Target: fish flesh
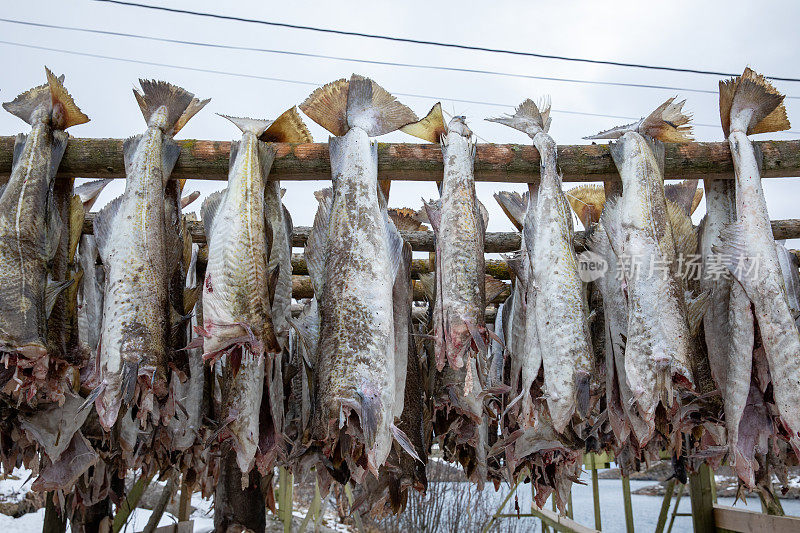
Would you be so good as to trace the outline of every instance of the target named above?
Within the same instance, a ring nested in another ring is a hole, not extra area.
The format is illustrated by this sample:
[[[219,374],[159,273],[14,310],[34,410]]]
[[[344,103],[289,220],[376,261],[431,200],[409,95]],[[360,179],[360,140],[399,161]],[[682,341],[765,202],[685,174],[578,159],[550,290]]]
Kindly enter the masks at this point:
[[[528,285],[533,285],[535,304],[536,328],[544,376],[544,395],[554,429],[562,434],[576,413],[581,418],[588,416],[590,405],[590,379],[592,374],[593,354],[588,321],[588,304],[584,287],[578,273],[578,264],[573,243],[574,232],[569,204],[561,188],[561,178],[556,167],[556,143],[548,133],[551,120],[549,101],[537,105],[529,98],[519,106],[513,116],[490,119],[526,133],[532,140],[540,155],[540,181],[535,202],[529,209],[523,229],[529,261]]]
[[[54,199],[54,178],[68,142],[67,128],[88,122],[88,117],[81,112],[63,85],[63,76],[57,77],[46,67],[47,83],[20,94],[15,100],[2,104],[5,109],[32,126],[29,134],[19,134],[15,141],[11,176],[1,191],[0,208],[0,303],[0,360],[5,368],[16,367],[18,383],[24,383],[26,399],[31,400],[40,387],[47,396],[49,387],[42,387],[48,376],[50,356],[60,360],[64,353],[48,353],[47,320],[59,294],[71,281],[48,284],[48,263],[53,260],[62,237],[63,222]]]
[[[195,99],[192,93],[162,81],[140,80],[142,91],[133,91],[147,124],[146,133],[126,139],[123,147],[126,171],[126,187],[124,193],[102,209],[94,219],[94,236],[105,271],[103,322],[98,356],[101,382],[90,399],[94,399],[101,423],[107,430],[113,426],[123,405],[130,405],[137,396],[140,409],[137,417],[145,423],[148,415],[152,414],[154,423],[158,418],[156,399],[167,395],[167,373],[170,350],[168,344],[170,323],[169,280],[174,269],[167,261],[175,255],[167,252],[181,247],[178,237],[166,231],[165,187],[181,149],[172,138],[187,121],[208,102]]]
[[[485,285],[484,240],[488,215],[476,195],[473,171],[476,148],[476,141],[463,116],[454,116],[446,126],[441,115],[441,104],[436,104],[429,114],[419,122],[402,128],[405,132],[430,141],[440,143],[444,162],[444,171],[439,200],[425,203],[424,208],[436,237],[435,296],[433,307],[434,349],[437,373],[434,388],[434,429],[439,437],[450,442],[443,444],[444,450],[459,460],[470,478],[482,484],[486,477],[486,443],[483,397],[482,393],[487,372],[489,335],[485,325]]]
[[[767,363],[779,420],[777,426],[783,429],[796,453],[800,456],[800,415],[797,408],[800,400],[800,335],[790,306],[779,257],[772,234],[767,207],[761,183],[759,153],[747,136],[751,134],[784,130],[790,127],[783,101],[784,97],[762,76],[747,68],[741,76],[720,82],[720,114],[724,133],[730,146],[735,172],[735,218],[719,231],[719,242],[713,249],[737,281],[732,284],[731,317],[739,313],[740,320],[730,325],[746,327],[752,310],[760,335],[760,341],[747,329],[741,330],[741,351],[731,344],[727,400],[736,398],[736,403],[726,407],[726,417],[731,414],[732,420],[728,422],[729,438],[737,471],[744,474],[746,484],[753,485],[752,469],[755,465],[751,440],[735,434],[745,426],[753,426],[754,422],[744,418],[752,389],[741,374],[745,369],[749,370],[752,359],[745,347],[761,344]],[[738,366],[738,379],[731,378],[734,365]],[[745,294],[737,299],[735,307],[733,296],[741,290]]]
[[[312,440],[321,447],[328,473],[343,483],[351,477],[359,483],[367,470],[377,477],[390,451],[393,437],[413,456],[413,446],[394,423],[394,413],[398,411],[396,392],[395,340],[393,290],[402,255],[403,241],[387,214],[385,201],[378,187],[377,145],[369,138],[390,132],[418,119],[413,113],[372,80],[354,74],[349,80],[341,79],[317,89],[299,106],[303,112],[334,135],[329,142],[333,188],[323,191],[319,209],[306,246],[306,259],[320,313],[320,333],[317,351],[314,381],[315,402],[311,432]]]

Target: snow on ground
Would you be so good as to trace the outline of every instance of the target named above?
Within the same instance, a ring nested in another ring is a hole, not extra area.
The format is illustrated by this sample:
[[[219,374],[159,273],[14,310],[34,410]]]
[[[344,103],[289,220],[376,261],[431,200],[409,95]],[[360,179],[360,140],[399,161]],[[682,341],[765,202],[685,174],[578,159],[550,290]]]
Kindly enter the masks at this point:
[[[30,491],[30,486],[34,479],[31,475],[31,471],[23,468],[17,468],[12,471],[6,479],[0,478],[0,500],[12,502],[17,502],[23,499],[26,493]]]

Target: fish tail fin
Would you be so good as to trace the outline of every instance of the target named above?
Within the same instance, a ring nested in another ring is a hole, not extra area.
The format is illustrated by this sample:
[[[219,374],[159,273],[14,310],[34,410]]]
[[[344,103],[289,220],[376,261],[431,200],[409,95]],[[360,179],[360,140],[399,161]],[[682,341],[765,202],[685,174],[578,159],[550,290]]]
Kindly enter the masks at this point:
[[[698,240],[698,233],[692,222],[691,218],[684,210],[681,206],[669,200],[666,201],[667,213],[667,219],[669,220],[672,230],[676,253],[682,256],[686,261],[697,252]]]
[[[134,89],[134,94],[141,111],[149,126],[155,126],[159,128],[165,133],[174,134],[182,128],[190,118],[206,104],[209,100],[201,101],[195,99],[193,94],[182,88],[163,81],[140,79],[141,90]]]
[[[2,103],[5,110],[29,124],[33,124],[33,118],[34,112],[38,109],[49,109],[51,97],[48,83],[32,88],[20,94],[12,101]]]
[[[429,301],[434,301],[435,297],[435,274],[431,272],[419,274],[419,280],[422,286],[424,294]]]
[[[447,130],[442,111],[441,103],[437,102],[425,117],[418,121],[402,126],[400,131],[432,143],[439,143],[442,136],[446,134]]]
[[[591,376],[588,372],[582,371],[576,371],[576,410],[580,417],[585,419],[588,415],[591,407]]]
[[[682,208],[687,215],[691,215],[697,207],[703,195],[703,190],[698,188],[698,179],[689,179],[676,183],[666,184],[664,187],[666,198]]]
[[[501,117],[486,118],[487,121],[499,123],[526,133],[529,137],[533,138],[536,133],[542,132],[546,133],[549,129],[551,121],[550,112],[550,103],[549,96],[541,99],[538,105],[531,99],[524,100],[516,109],[514,115],[508,115]]]
[[[217,115],[228,120],[237,126],[243,133],[247,132],[253,134],[257,137],[261,136],[271,125],[273,121],[246,117],[235,117],[218,113]]]
[[[396,130],[410,123],[417,122],[418,118],[411,109],[397,101],[395,97],[371,79],[353,74],[348,85],[346,113],[347,124],[350,128],[357,127],[363,130],[371,137],[379,136]]]
[[[528,202],[528,198],[515,191],[501,191],[493,195],[503,211],[518,230],[521,231],[523,227]]]
[[[741,76],[720,82],[720,110],[723,128],[726,138],[734,130],[745,131],[747,135],[779,131],[790,129],[790,125],[784,104],[784,96],[762,75],[758,74],[748,67]]]
[[[343,78],[327,84],[314,90],[299,107],[301,111],[315,122],[336,136],[342,136],[348,132],[347,111],[349,81]]]
[[[314,142],[311,133],[298,112],[296,105],[281,114],[263,133],[260,137],[261,140],[268,142],[309,143]]]
[[[331,188],[327,188],[314,193],[319,203],[312,227],[305,248],[305,254],[308,270],[317,299],[322,298],[326,270],[329,221],[333,203],[333,192]]]
[[[643,121],[639,129],[640,133],[646,134],[662,142],[673,142],[677,143],[688,142],[692,140],[692,126],[689,124],[692,119],[691,114],[684,114],[682,110],[685,100],[675,102],[676,97],[672,97],[666,101],[657,108],[647,117]]]
[[[72,126],[89,122],[89,118],[78,107],[75,103],[72,97],[63,85],[63,77],[57,77],[45,66],[52,108],[51,114],[54,128],[64,130]]]
[[[424,229],[416,211],[410,208],[390,208],[388,211],[388,215],[399,231],[419,231]]]
[[[423,462],[420,458],[412,443],[409,438],[405,433],[393,423],[391,425],[391,429],[393,436],[398,443],[401,447],[407,453],[413,458],[421,463]]]
[[[568,202],[582,224],[587,231],[593,223],[597,223],[604,208],[606,196],[603,186],[587,184],[575,187],[565,192]]]

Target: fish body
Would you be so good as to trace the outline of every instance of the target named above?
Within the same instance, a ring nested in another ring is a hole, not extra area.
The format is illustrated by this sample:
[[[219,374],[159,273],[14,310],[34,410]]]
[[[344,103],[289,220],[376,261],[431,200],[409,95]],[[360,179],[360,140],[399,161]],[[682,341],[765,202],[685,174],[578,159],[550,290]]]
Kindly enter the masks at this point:
[[[14,101],[3,104],[4,108],[32,125],[28,135],[21,134],[16,137],[11,177],[2,190],[0,200],[0,318],[0,352],[5,352],[3,360],[9,366],[7,359],[13,354],[19,369],[30,369],[35,383],[44,380],[48,371],[47,296],[48,264],[55,255],[60,241],[63,224],[53,198],[54,178],[67,144],[68,135],[64,130],[70,126],[87,122],[88,118],[77,107],[62,85],[63,77],[57,78],[46,68],[48,83],[21,94]]]
[[[101,424],[107,429],[112,427],[123,404],[130,404],[139,389],[140,418],[145,418],[154,405],[155,397],[163,397],[167,391],[168,334],[170,311],[168,290],[172,269],[168,263],[168,242],[165,217],[165,187],[180,151],[172,137],[179,123],[184,123],[197,109],[193,109],[193,94],[164,82],[141,80],[142,93],[134,91],[148,123],[145,133],[125,140],[126,185],[124,193],[100,211],[94,221],[94,232],[105,271],[105,285],[99,359],[102,382],[96,404]]]
[[[676,246],[668,216],[660,163],[651,146],[662,146],[657,144],[652,145],[638,133],[628,132],[610,149],[623,181],[623,192],[620,201],[620,229],[619,242],[611,244],[621,250],[620,254],[628,296],[627,342],[625,349],[625,372],[640,414],[650,428],[648,434],[638,436],[641,447],[645,445],[652,436],[656,406],[661,402],[670,409],[673,404],[673,381],[689,388],[693,387],[690,361],[692,353],[683,284],[676,271]]]
[[[402,398],[397,398],[396,338],[393,289],[401,261],[403,242],[388,216],[383,198],[378,191],[377,145],[369,137],[392,131],[416,119],[412,112],[371,80],[353,74],[352,79],[333,82],[315,91],[300,107],[309,116],[335,135],[329,142],[333,188],[319,193],[320,205],[306,248],[306,258],[319,308],[320,326],[314,377],[315,404],[311,429],[312,439],[320,444],[322,452],[331,462],[334,475],[362,480],[368,470],[376,477],[390,452],[393,436],[406,448],[412,446],[405,435],[394,426],[394,414],[401,411]]]

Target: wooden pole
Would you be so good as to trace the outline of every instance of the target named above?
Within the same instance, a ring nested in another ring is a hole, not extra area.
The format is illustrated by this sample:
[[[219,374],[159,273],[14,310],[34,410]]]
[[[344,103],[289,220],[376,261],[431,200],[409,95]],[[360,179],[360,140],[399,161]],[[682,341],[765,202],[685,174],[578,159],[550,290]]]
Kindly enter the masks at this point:
[[[484,253],[505,253],[519,250],[521,243],[520,232],[488,232],[485,237],[484,244]],[[412,247],[413,251],[435,251],[435,242],[433,232],[429,231],[400,231],[401,235]],[[773,235],[776,240],[800,238],[800,219],[771,220]],[[187,226],[194,243],[207,243],[202,222],[194,221],[188,221]],[[294,228],[292,238],[292,246],[297,247],[305,246],[311,227],[299,226]],[[575,250],[579,252],[586,249],[586,236],[584,231],[576,231],[574,239]],[[96,213],[90,213],[86,215],[83,227],[83,234],[93,234],[93,221]]]
[[[158,501],[157,502],[147,523],[143,530],[143,533],[153,533],[157,527],[176,489],[176,484],[175,479],[177,475],[173,473],[168,479],[166,485],[162,491]]]
[[[601,519],[601,510],[599,494],[599,478],[596,461],[596,454],[593,452],[589,454],[590,459],[590,463],[592,483],[593,500],[594,508],[594,514],[595,530],[602,530]]]
[[[680,483],[674,506],[667,529],[667,533],[671,533],[674,523],[675,519],[678,515],[679,507],[680,502],[686,486]]]
[[[192,488],[186,483],[185,476],[181,487],[179,503],[178,520],[184,522],[189,520],[191,505]]]
[[[124,176],[123,139],[71,138],[59,168],[59,177],[116,178]],[[443,169],[441,148],[435,144],[378,143],[379,179],[422,181],[440,181]],[[539,153],[531,144],[520,145],[479,144],[474,168],[476,181],[487,181],[527,183],[539,176]],[[665,145],[665,179],[733,176],[733,165],[727,141]],[[330,163],[327,143],[276,144],[277,152],[269,178],[279,180],[317,180],[330,179]],[[207,140],[181,140],[181,153],[171,178],[226,180],[228,173],[230,142]],[[611,158],[608,145],[561,145],[557,150],[559,167],[566,181],[619,181],[619,176]],[[766,177],[800,176],[800,140],[784,141],[757,141],[764,160],[762,175]],[[0,176],[10,174],[15,136],[0,137]]]
[[[655,531],[655,533],[663,533],[668,516],[675,485],[675,478],[669,480],[665,486],[665,493]]]
[[[119,506],[117,512],[114,516],[112,526],[112,533],[118,533],[125,525],[131,513],[137,506],[145,490],[149,485],[153,477],[151,473],[151,476],[138,478]]]
[[[628,476],[622,475],[621,477],[623,492],[624,510],[627,533],[634,533],[635,530],[634,525],[634,521],[632,509],[631,493],[630,486],[630,481]]]
[[[227,531],[229,527],[242,527],[259,532],[264,531],[266,527],[266,508],[261,487],[261,477],[256,468],[247,474],[242,474],[236,460],[236,454],[232,448],[227,448],[220,459],[220,471],[215,494],[215,501],[214,526],[216,531]],[[248,484],[243,489],[243,481]]]
[[[693,524],[695,533],[715,533],[713,509],[713,500],[711,486],[711,482],[710,467],[704,461],[695,472],[690,475],[690,484],[689,484]]]
[[[67,520],[65,509],[60,509],[56,502],[54,500],[54,492],[46,492],[45,511],[42,533],[65,533]]]

